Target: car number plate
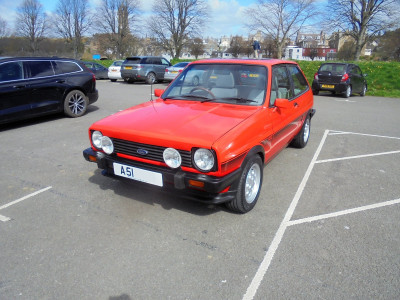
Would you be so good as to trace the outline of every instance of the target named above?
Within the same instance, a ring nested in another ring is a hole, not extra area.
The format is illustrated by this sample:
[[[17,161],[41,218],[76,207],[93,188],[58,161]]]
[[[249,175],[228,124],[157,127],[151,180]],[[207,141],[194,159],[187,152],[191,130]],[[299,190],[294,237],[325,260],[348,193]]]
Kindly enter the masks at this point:
[[[333,85],[322,84],[321,87],[324,88],[328,88],[333,89],[336,87]]]
[[[127,178],[134,180],[139,181],[158,186],[162,187],[163,185],[162,175],[161,173],[145,170],[138,168],[125,165],[117,163],[113,163],[114,173],[115,175]]]
[[[126,66],[125,69],[130,69],[128,70],[134,69],[130,66]]]
[[[174,74],[178,73],[178,71],[171,71],[172,74]]]

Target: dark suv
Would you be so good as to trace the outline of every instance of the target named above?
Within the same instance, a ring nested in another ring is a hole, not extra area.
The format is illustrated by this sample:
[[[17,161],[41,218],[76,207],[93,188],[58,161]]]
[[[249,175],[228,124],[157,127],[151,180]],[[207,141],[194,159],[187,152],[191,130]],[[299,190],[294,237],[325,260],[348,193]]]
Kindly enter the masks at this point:
[[[0,123],[4,123],[53,113],[63,112],[70,117],[80,117],[86,112],[88,105],[94,103],[98,98],[98,92],[96,88],[96,82],[94,74],[89,70],[80,62],[75,60],[62,58],[35,58],[21,57],[19,58],[0,58]]]
[[[165,71],[171,64],[168,60],[162,57],[148,56],[136,56],[134,57],[127,57],[123,63],[121,67],[121,77],[127,82],[131,83],[135,81],[146,81],[146,83],[151,84],[155,83],[155,82],[164,80]]]
[[[365,77],[366,75],[362,73],[358,65],[347,63],[323,63],[320,67],[317,73],[315,73],[312,88],[314,95],[318,95],[319,91],[330,91],[333,93],[341,93],[346,98],[350,97],[353,93],[357,93],[361,96],[364,96],[367,90],[367,83]]]

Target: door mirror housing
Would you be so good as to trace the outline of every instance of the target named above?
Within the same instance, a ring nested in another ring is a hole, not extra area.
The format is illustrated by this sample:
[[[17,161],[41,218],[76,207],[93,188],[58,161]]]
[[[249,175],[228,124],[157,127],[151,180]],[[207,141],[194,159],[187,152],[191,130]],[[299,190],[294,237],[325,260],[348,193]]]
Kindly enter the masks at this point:
[[[287,99],[279,98],[278,97],[275,101],[274,105],[279,108],[284,108],[282,109],[289,108],[291,107],[291,102]]]
[[[154,92],[154,96],[158,98],[164,93],[164,89],[155,89]]]

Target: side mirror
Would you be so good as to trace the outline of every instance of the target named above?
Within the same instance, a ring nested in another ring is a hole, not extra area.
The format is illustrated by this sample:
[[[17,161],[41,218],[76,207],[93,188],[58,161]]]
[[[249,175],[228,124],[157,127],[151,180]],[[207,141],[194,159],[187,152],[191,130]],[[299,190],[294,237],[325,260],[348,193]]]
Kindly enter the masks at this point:
[[[291,102],[287,99],[279,98],[278,97],[275,101],[274,105],[279,108],[284,108],[282,109],[290,108],[292,106]]]
[[[155,89],[154,92],[154,96],[158,98],[164,93],[164,90],[162,89]]]

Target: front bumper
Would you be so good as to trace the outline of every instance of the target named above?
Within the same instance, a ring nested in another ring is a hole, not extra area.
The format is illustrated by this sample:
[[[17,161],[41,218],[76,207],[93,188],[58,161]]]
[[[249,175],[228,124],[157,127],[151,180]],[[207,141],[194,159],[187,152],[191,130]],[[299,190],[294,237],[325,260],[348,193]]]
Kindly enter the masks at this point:
[[[88,148],[83,151],[83,156],[87,161],[97,163],[98,167],[104,170],[102,175],[111,176],[121,179],[127,180],[133,183],[142,186],[160,188],[149,184],[118,176],[114,174],[113,164],[114,162],[162,174],[163,185],[162,189],[177,194],[181,197],[191,200],[205,203],[218,204],[231,201],[235,198],[237,189],[237,183],[241,173],[241,168],[223,177],[218,177],[182,171],[181,169],[174,170],[167,167],[162,167],[121,158],[113,156],[109,156],[101,152],[94,151],[92,148]],[[200,188],[192,185],[191,181],[204,183],[204,186]]]

